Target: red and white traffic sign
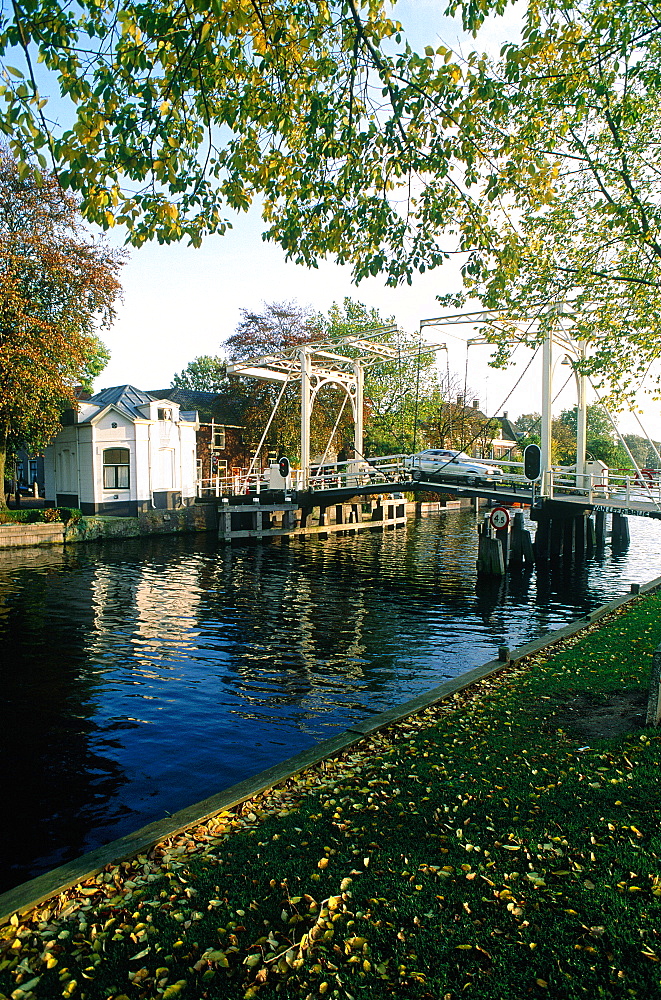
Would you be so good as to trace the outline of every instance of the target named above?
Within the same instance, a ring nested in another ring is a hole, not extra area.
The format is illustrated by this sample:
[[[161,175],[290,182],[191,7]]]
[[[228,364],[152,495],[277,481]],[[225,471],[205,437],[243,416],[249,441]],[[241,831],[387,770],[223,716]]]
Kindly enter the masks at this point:
[[[489,518],[492,527],[498,530],[508,528],[510,521],[510,515],[508,510],[503,507],[496,507],[491,510]]]

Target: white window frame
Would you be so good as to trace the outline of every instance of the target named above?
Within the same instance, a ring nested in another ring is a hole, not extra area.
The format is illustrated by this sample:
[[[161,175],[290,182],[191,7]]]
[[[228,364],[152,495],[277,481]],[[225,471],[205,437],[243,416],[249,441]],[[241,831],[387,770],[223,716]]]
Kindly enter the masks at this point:
[[[102,455],[103,461],[103,490],[110,492],[130,489],[130,462],[131,458],[130,449],[123,447],[114,447],[110,448],[105,448]],[[126,453],[127,461],[108,461],[107,456],[114,452]],[[113,469],[114,475],[115,485],[108,485],[108,478],[106,473]],[[120,485],[121,481],[124,477],[120,474],[120,470],[126,470],[126,483]]]

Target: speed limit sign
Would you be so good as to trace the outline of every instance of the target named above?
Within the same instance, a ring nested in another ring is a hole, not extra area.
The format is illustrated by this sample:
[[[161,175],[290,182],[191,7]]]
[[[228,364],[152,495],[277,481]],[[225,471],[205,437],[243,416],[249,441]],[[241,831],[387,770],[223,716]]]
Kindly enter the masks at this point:
[[[491,510],[489,519],[490,523],[493,528],[498,530],[508,528],[510,521],[510,516],[508,510],[502,507],[496,507]]]

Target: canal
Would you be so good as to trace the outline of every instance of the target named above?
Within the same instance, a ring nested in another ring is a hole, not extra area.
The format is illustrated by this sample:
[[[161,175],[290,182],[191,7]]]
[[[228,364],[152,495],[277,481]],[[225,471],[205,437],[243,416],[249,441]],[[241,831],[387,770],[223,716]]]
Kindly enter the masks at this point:
[[[476,523],[471,511],[453,511],[409,521],[408,527],[386,532],[235,547],[219,547],[211,534],[80,545],[66,551],[26,550],[0,553],[0,657],[3,695],[0,719],[0,753],[4,806],[0,840],[0,891],[212,794],[346,728],[348,723],[382,711],[496,656],[500,643],[516,647],[661,573],[661,524],[633,517],[629,552],[614,555],[610,548],[578,569],[514,574],[505,583],[475,581]]]

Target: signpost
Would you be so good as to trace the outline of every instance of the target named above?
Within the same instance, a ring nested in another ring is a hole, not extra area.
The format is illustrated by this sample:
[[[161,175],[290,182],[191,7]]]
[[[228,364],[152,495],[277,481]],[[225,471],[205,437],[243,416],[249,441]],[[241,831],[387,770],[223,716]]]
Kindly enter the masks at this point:
[[[492,527],[497,530],[507,529],[509,527],[510,519],[509,511],[503,507],[494,507],[490,513],[489,519]]]

